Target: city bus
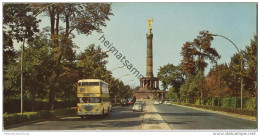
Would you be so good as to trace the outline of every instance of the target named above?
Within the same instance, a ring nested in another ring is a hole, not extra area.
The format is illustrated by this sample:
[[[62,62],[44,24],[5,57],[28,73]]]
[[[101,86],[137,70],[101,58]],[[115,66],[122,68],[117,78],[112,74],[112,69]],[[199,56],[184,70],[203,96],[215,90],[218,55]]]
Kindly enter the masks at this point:
[[[77,84],[77,96],[78,100],[77,107],[77,115],[78,115],[82,118],[83,118],[89,115],[102,115],[102,116],[106,114],[108,115],[111,110],[111,103],[109,99],[109,96],[108,83],[98,79],[81,79],[83,80],[79,80]]]

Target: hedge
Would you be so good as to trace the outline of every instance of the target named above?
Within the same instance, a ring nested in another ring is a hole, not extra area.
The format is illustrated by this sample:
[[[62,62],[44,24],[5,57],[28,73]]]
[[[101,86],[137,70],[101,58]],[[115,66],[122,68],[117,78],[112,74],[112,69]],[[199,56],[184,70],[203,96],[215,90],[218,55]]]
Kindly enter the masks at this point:
[[[204,105],[200,105],[190,104],[182,103],[179,105],[182,105],[194,107],[205,109],[207,109],[215,111],[222,111],[232,113],[244,115],[255,116],[256,118],[257,112],[256,110],[242,109],[236,108],[224,107],[214,106]],[[177,104],[176,102],[175,104]]]
[[[76,107],[71,107],[73,108],[59,109],[52,111],[44,111],[34,112],[16,113],[7,113],[3,114],[3,118],[4,126],[9,126],[14,124],[27,122],[35,120],[44,119],[54,117],[59,117],[74,114],[76,114]]]
[[[34,111],[50,110],[49,109],[49,105],[48,101],[37,100],[33,101],[32,100],[24,99],[24,111],[26,112],[30,112],[32,111],[33,103],[34,105]],[[20,112],[20,99],[12,98],[4,98],[3,107],[3,113],[16,113]],[[54,106],[55,109],[67,108],[70,107],[75,107],[77,103],[76,100],[72,100],[70,101],[55,101]]]

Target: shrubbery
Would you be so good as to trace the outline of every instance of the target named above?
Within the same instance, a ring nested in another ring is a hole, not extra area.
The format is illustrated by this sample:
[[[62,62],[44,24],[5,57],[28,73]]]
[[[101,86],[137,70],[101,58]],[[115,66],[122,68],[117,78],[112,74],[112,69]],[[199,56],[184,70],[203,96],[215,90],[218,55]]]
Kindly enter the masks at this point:
[[[76,107],[72,107],[74,108],[59,109],[52,111],[44,111],[34,112],[16,113],[7,113],[3,114],[3,119],[4,125],[5,127],[11,125],[19,123],[22,123],[35,120],[49,118],[53,117],[57,117],[69,115],[77,113],[76,112]]]
[[[24,99],[24,111],[27,112],[31,112],[32,110],[33,104],[34,106],[34,111],[50,110],[49,109],[49,103],[47,101],[39,100],[31,101],[33,100]],[[20,99],[14,98],[8,98],[10,99],[5,98],[3,107],[4,105],[3,113],[16,113],[20,112]],[[55,109],[58,109],[71,107],[75,107],[77,102],[75,101],[77,100],[73,100],[69,101],[56,101],[54,104]]]

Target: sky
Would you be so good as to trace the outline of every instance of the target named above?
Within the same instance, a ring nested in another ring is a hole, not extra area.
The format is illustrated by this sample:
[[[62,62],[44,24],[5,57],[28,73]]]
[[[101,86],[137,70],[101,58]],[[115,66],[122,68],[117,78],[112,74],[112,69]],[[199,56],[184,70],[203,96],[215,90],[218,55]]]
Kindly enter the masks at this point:
[[[99,40],[103,35],[121,53],[145,76],[146,70],[146,48],[147,44],[146,35],[148,31],[147,19],[153,18],[154,22],[152,23],[153,41],[153,68],[154,76],[157,76],[159,68],[169,63],[177,66],[182,61],[181,48],[185,42],[190,41],[197,37],[200,31],[207,30],[211,33],[219,34],[227,37],[233,41],[237,45],[239,49],[244,50],[247,45],[250,45],[250,41],[257,32],[257,12],[256,3],[112,3],[112,11],[114,15],[110,17],[110,21],[107,21],[107,27],[102,28],[104,33],[100,34],[95,32],[89,36],[82,35],[76,36],[75,43],[80,47],[78,51],[83,51],[89,44],[93,43],[100,46],[105,52],[107,49]],[[230,58],[237,52],[234,46],[227,40],[221,37],[214,37],[212,45],[218,52],[221,56],[221,58],[218,62],[218,64],[230,62]],[[120,79],[126,84],[133,86],[139,86],[139,80],[125,67],[113,70],[113,76]],[[111,53],[108,53],[109,55],[107,67],[110,70],[124,65]],[[213,65],[209,65],[206,71],[207,73],[212,66]],[[123,75],[130,74],[127,76]]]
[[[110,16],[110,21],[106,21],[107,27],[102,27],[103,33],[92,32],[92,35],[79,35],[75,32],[76,37],[73,42],[78,46],[77,53],[84,51],[90,44],[100,45],[103,51],[109,50],[99,40],[103,35],[108,42],[113,44],[113,46],[124,56],[125,56],[142,75],[146,75],[146,48],[147,44],[146,35],[148,31],[147,19],[153,18],[154,22],[152,23],[153,43],[153,73],[156,77],[159,69],[159,68],[169,63],[177,66],[182,61],[181,50],[184,43],[188,41],[191,41],[198,36],[200,31],[207,30],[211,33],[218,34],[225,36],[232,40],[238,47],[239,49],[244,50],[247,45],[250,45],[250,41],[257,32],[257,3],[112,3],[112,12],[115,16]],[[120,68],[116,68],[124,65],[111,53],[109,53],[107,68],[109,70],[115,69],[113,72],[113,76],[121,80],[132,87],[139,86],[139,80],[126,67]],[[237,51],[231,43],[222,37],[214,37],[212,45],[218,52],[221,56],[221,58],[218,62],[218,64],[225,63],[229,63],[231,58]],[[45,16],[39,16],[42,20],[40,27],[49,26],[50,20]],[[206,70],[207,73],[212,66],[213,65],[209,65]],[[128,76],[123,76],[128,74]]]

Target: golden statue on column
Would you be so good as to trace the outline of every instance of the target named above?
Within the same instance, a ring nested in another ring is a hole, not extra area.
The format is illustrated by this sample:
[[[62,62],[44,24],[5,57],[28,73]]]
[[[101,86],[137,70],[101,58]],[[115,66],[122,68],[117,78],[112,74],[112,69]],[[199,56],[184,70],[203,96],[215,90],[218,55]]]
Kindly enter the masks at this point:
[[[149,20],[149,17],[147,21],[148,23],[149,34],[150,33],[151,33],[152,28],[151,25],[153,21],[153,19]]]

